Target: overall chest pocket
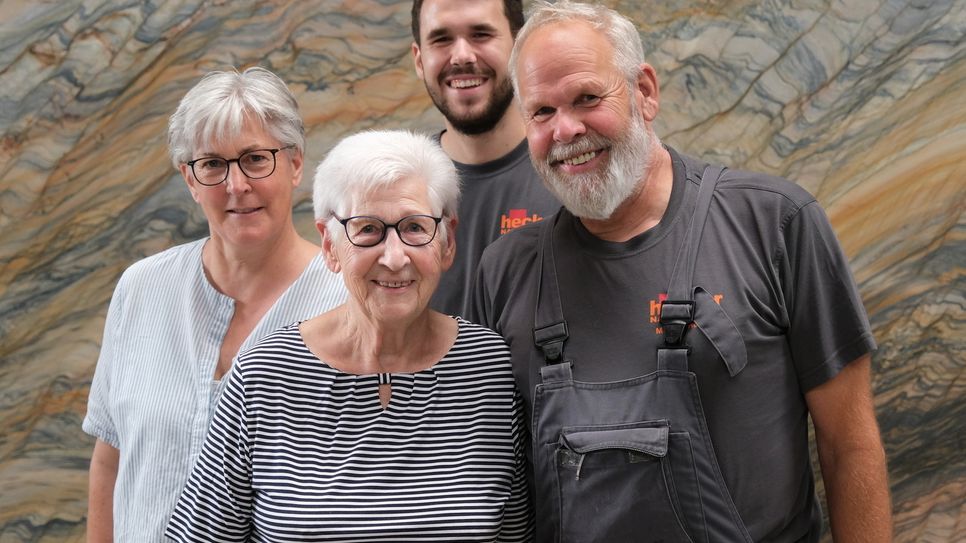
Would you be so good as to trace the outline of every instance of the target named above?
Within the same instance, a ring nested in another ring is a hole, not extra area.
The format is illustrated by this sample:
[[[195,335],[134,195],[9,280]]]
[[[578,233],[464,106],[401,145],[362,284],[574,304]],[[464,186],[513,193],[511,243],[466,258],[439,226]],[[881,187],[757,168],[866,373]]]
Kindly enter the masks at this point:
[[[622,424],[568,427],[562,429],[557,443],[545,445],[552,448],[559,494],[560,542],[618,541],[661,542],[707,542],[706,527],[691,451],[690,437],[687,432],[672,432],[667,419]]]

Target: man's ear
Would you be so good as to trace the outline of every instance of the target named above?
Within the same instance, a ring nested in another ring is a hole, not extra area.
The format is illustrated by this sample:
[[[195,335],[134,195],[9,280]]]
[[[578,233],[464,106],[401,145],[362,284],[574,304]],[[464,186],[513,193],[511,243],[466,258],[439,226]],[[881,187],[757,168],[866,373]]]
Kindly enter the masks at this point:
[[[194,201],[199,202],[199,193],[198,195],[199,185],[195,179],[190,166],[183,163],[179,165],[179,171],[185,182]]]
[[[411,45],[411,51],[413,56],[416,74],[421,81],[423,78],[423,66],[421,58],[421,52],[418,43],[414,41]]]
[[[635,96],[637,98],[641,113],[646,121],[651,122],[656,118],[659,110],[659,87],[656,72],[652,66],[646,63],[641,63],[638,75]]]
[[[446,245],[443,249],[441,263],[443,272],[447,271],[452,265],[454,261],[456,253],[456,235],[458,224],[458,218],[454,216],[452,217],[444,217],[445,224],[448,226]]]
[[[334,240],[332,240],[327,228],[325,219],[316,219],[315,224],[317,229],[321,235],[321,239],[323,254],[327,267],[334,273],[339,273],[341,270],[341,265],[334,250]]]

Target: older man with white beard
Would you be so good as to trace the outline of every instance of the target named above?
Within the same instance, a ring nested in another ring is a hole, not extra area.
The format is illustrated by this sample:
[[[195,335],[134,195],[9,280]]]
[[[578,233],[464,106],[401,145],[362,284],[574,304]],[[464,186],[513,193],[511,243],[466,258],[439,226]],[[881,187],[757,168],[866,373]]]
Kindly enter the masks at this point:
[[[645,62],[639,35],[631,22],[608,8],[565,2],[538,5],[519,34],[510,59],[510,72],[524,118],[531,157],[545,183],[567,208],[551,219],[507,234],[485,251],[477,279],[473,317],[504,336],[512,350],[515,376],[529,408],[532,439],[530,457],[537,511],[538,541],[818,541],[823,529],[808,452],[808,416],[813,419],[835,541],[889,541],[891,522],[884,456],[870,394],[870,358],[875,345],[854,281],[827,218],[814,198],[795,184],[779,178],[715,166],[661,145],[651,125],[659,110],[659,89],[655,70]]]

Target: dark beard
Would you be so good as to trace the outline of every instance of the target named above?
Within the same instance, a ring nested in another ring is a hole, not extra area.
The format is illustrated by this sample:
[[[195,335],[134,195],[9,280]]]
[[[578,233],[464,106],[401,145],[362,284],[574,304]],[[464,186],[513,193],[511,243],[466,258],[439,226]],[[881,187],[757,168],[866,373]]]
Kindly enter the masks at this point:
[[[429,94],[434,104],[451,125],[454,130],[465,135],[478,135],[491,131],[503,117],[512,102],[514,97],[511,82],[507,78],[496,89],[485,109],[481,114],[475,117],[456,117],[442,98],[430,90]]]

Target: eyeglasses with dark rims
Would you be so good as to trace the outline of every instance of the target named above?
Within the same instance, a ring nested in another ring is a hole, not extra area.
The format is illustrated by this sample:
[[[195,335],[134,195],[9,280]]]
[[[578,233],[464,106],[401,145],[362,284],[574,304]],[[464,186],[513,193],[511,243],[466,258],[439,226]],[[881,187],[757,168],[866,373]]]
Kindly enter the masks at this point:
[[[294,148],[296,145],[289,145],[281,148],[269,149],[256,149],[248,151],[233,159],[227,159],[215,156],[208,156],[199,158],[186,162],[195,178],[201,184],[207,186],[219,185],[227,179],[231,163],[236,163],[241,172],[250,179],[260,179],[265,178],[273,174],[276,168],[276,155],[279,151]]]
[[[395,229],[400,239],[404,244],[415,247],[427,245],[434,239],[442,218],[418,214],[404,217],[392,224],[387,223],[378,218],[370,216],[355,216],[343,219],[335,218],[344,226],[348,240],[354,245],[360,247],[372,247],[381,243],[386,237],[388,229]]]

